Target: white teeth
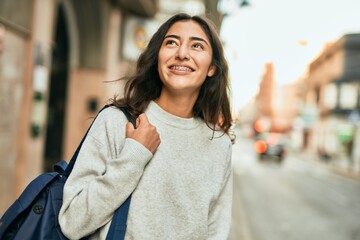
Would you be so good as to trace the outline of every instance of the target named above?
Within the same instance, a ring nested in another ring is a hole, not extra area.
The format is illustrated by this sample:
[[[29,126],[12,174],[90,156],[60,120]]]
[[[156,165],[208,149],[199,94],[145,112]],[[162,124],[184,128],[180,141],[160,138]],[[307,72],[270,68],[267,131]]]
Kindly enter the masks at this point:
[[[192,72],[192,69],[189,68],[184,66],[171,66],[171,69],[182,71],[185,71]]]

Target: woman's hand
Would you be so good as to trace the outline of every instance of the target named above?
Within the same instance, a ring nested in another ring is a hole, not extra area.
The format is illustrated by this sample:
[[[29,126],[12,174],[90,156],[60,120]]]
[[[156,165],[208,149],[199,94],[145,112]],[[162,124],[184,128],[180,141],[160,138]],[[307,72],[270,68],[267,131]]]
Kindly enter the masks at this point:
[[[150,151],[154,154],[156,150],[160,144],[161,140],[156,128],[149,122],[147,117],[143,112],[136,120],[136,129],[134,129],[133,123],[129,122],[128,122],[126,126],[126,137],[131,138],[137,141],[147,148]]]

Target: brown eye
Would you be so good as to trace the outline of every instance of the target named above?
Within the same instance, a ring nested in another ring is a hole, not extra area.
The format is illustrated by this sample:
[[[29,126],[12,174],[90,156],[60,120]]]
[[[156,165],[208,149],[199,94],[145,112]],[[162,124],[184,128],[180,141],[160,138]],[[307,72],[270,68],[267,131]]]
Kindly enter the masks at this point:
[[[203,45],[199,43],[195,43],[194,45],[193,43],[193,48],[198,49],[204,49]]]
[[[173,40],[167,40],[165,43],[165,45],[172,45],[176,46],[178,44]]]

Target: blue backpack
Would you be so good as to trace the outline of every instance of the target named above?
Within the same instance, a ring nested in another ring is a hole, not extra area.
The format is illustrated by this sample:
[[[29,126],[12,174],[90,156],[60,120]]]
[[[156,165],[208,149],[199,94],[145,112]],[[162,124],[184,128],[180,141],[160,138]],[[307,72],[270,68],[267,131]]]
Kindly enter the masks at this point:
[[[25,189],[20,196],[7,210],[1,218],[0,223],[0,240],[36,240],[40,239],[57,240],[68,240],[61,231],[58,221],[58,217],[62,202],[64,185],[74,166],[78,154],[91,126],[90,126],[70,161],[69,166],[65,160],[62,160],[54,166],[54,172],[44,173],[33,180]],[[120,239],[124,239],[126,230],[126,222],[131,198],[131,194],[127,199],[115,212],[106,238],[107,240]],[[135,123],[131,118],[129,114],[125,109],[121,109],[129,120],[135,127]],[[98,112],[100,112],[110,106],[107,105]]]

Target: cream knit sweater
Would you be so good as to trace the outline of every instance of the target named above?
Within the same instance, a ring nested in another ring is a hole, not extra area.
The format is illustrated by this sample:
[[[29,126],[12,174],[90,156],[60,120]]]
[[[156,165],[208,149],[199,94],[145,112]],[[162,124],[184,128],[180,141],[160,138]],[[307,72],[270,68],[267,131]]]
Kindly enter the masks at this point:
[[[125,126],[128,120],[119,109],[109,108],[100,113],[93,125],[82,147],[73,170],[65,185],[63,203],[59,217],[60,225],[64,234],[71,239],[78,239],[91,233],[91,239],[105,239],[114,212],[133,191],[127,222],[127,230],[125,239],[146,240],[171,240],[210,239],[218,240],[227,239],[231,220],[232,181],[231,166],[231,143],[228,136],[217,131],[212,139],[213,133],[202,120],[193,118],[189,119],[180,118],[170,114],[159,107],[155,102],[151,102],[148,108],[145,112],[149,120],[157,129],[160,135],[161,143],[154,155],[142,145],[134,140],[125,137]]]

